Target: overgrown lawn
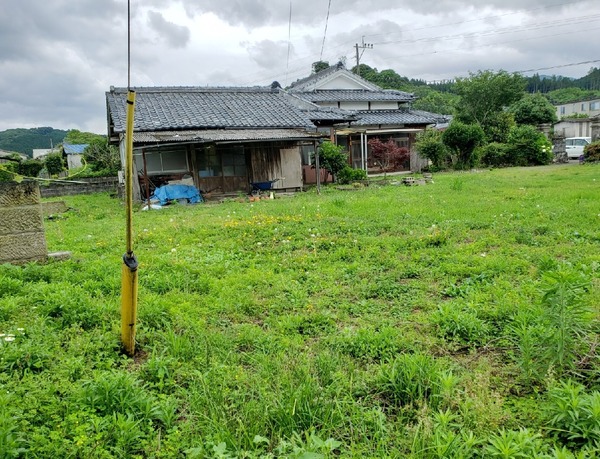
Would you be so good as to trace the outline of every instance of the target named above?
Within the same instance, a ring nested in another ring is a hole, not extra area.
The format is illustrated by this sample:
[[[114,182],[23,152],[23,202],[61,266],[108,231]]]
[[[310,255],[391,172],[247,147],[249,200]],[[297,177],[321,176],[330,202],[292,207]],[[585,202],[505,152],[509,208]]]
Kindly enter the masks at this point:
[[[25,457],[123,457],[312,458],[327,457],[496,458],[522,457],[555,458],[594,457],[600,449],[600,378],[598,357],[600,250],[599,168],[595,166],[554,166],[434,175],[434,184],[411,187],[383,184],[345,191],[332,187],[268,201],[170,206],[159,211],[134,213],[134,248],[140,262],[139,291],[138,354],[133,360],[121,354],[119,342],[121,257],[124,251],[124,212],[122,201],[103,195],[64,198],[72,210],[45,221],[49,251],[73,251],[69,261],[0,268],[0,458]]]

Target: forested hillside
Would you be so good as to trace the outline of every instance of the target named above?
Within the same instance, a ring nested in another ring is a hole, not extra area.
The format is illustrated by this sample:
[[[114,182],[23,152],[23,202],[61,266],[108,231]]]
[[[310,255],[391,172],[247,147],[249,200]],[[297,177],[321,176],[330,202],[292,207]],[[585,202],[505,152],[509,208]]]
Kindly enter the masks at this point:
[[[414,93],[420,98],[413,104],[414,108],[426,110],[444,114],[450,114],[457,97],[455,93],[455,84],[453,80],[433,82],[428,82],[399,75],[395,70],[387,69],[380,71],[365,64],[360,64],[360,76],[384,88],[401,90]],[[578,79],[555,75],[547,76],[537,74],[525,77],[526,85],[526,91],[530,93],[542,93],[554,104],[566,103],[580,100],[600,98],[600,68],[591,68],[586,75]],[[351,70],[356,73],[356,66]]]
[[[50,148],[62,142],[68,131],[55,129],[51,127],[40,127],[38,128],[25,129],[23,128],[11,129],[0,132],[0,150],[12,151],[26,154],[31,156],[34,149]]]

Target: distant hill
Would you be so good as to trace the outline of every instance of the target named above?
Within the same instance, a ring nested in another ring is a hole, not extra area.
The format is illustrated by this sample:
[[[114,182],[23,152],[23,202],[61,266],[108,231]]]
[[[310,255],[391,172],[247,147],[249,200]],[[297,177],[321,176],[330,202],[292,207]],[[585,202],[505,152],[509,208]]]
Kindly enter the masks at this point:
[[[20,128],[0,131],[0,150],[12,151],[22,153],[32,157],[32,149],[37,149],[50,148],[62,142],[68,131],[55,129],[48,127],[40,127],[28,129]]]

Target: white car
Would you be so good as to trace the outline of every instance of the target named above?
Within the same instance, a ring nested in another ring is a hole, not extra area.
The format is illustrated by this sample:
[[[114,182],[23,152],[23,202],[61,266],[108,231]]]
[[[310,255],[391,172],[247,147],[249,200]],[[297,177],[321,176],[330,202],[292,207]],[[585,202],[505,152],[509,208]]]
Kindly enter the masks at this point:
[[[591,137],[572,137],[570,138],[566,138],[566,149],[567,155],[569,159],[577,159],[584,154],[584,150],[585,146],[591,143]]]

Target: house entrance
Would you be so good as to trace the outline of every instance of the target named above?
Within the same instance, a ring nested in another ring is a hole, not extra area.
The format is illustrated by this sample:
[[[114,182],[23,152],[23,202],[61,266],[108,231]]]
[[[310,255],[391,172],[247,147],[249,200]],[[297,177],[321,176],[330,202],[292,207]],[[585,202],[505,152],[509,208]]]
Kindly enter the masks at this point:
[[[245,190],[248,186],[248,176],[246,156],[245,150],[243,145],[210,145],[205,147],[200,147],[195,150],[196,161],[198,172],[198,180],[200,189],[204,192],[210,192],[214,191],[226,193],[235,192],[241,190]]]

